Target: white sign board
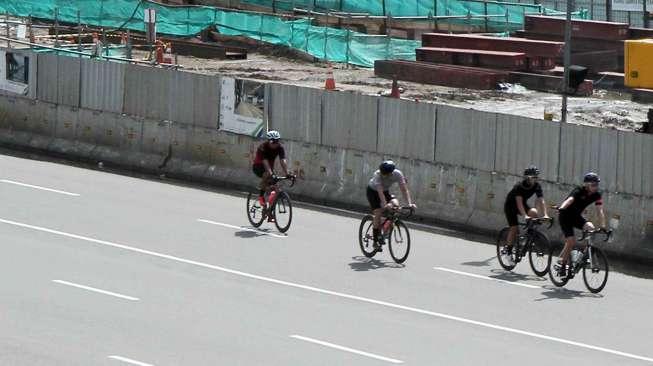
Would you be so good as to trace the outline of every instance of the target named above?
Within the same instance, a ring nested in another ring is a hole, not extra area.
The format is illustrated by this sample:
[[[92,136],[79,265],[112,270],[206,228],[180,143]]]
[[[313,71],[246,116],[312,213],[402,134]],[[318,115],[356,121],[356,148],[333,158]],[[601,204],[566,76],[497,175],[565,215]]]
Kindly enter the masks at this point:
[[[264,96],[265,85],[254,81],[236,79],[224,77],[221,79],[220,114],[219,129],[227,131],[251,136],[258,137],[264,132]]]
[[[29,57],[20,53],[8,52],[5,50],[0,50],[0,89],[9,92],[22,95],[27,95],[29,84]]]
[[[612,10],[625,11],[635,11],[639,12],[643,11],[643,0],[612,0]],[[653,0],[647,0],[647,11],[649,12],[653,11]]]

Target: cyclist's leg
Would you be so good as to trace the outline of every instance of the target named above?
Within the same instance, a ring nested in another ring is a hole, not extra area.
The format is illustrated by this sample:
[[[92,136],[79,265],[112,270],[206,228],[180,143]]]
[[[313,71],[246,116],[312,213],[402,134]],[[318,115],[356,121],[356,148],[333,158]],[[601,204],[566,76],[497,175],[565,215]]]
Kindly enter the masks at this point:
[[[562,230],[564,237],[564,241],[565,245],[560,255],[561,264],[565,264],[568,263],[569,257],[571,251],[574,247],[576,243],[576,239],[574,235],[574,228],[578,226],[579,223],[583,223],[579,226],[582,228],[585,220],[581,217],[570,217],[562,212],[559,216],[560,226]]]
[[[251,167],[255,175],[260,178],[259,185],[258,184],[259,190],[259,196],[258,200],[260,205],[263,207],[265,206],[265,202],[264,195],[266,188],[266,178],[264,177],[266,174],[264,166],[261,164],[255,164]]]
[[[373,234],[374,242],[376,243],[380,235],[380,224],[382,213],[381,203],[377,192],[368,186],[366,192],[367,199],[373,214]]]
[[[509,248],[513,246],[514,241],[518,234],[518,213],[514,209],[509,206],[504,206],[504,213],[508,223],[509,229],[507,240],[507,245]]]

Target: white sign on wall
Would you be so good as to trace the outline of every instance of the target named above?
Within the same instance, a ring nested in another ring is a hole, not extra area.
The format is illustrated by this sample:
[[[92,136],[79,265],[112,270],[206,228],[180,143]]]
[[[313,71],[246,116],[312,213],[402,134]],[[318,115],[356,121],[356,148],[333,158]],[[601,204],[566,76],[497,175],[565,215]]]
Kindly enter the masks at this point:
[[[643,11],[643,0],[612,0],[612,10],[625,11],[635,11],[639,12]],[[649,12],[653,11],[653,0],[647,0],[647,11]]]
[[[265,85],[259,82],[223,77],[221,81],[220,108],[220,114],[219,129],[255,137],[260,137],[264,130],[264,111]]]
[[[29,86],[29,56],[17,52],[13,52],[5,50],[0,50],[0,89],[2,90],[11,92],[16,94],[27,95]]]

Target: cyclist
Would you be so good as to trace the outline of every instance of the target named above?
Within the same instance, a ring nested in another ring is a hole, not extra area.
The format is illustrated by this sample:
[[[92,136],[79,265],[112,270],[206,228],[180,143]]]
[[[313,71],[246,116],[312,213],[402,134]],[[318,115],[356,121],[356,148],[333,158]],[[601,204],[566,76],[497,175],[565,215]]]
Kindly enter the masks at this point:
[[[278,156],[280,164],[285,175],[289,176],[284,148],[280,142],[281,136],[278,131],[272,130],[267,132],[266,137],[267,141],[258,146],[252,168],[255,175],[261,179],[259,186],[259,203],[265,210],[266,204],[264,194],[274,182],[274,163]]]
[[[568,262],[570,253],[576,244],[576,239],[574,235],[574,228],[585,230],[594,230],[595,228],[593,224],[585,219],[582,214],[586,207],[593,203],[595,204],[601,227],[605,229],[606,221],[603,209],[602,194],[599,190],[600,177],[595,172],[588,172],[584,177],[582,186],[576,186],[559,207],[559,216],[560,226],[564,236],[565,245],[560,255],[560,260],[558,264],[558,271],[562,277],[566,274],[566,265]]]
[[[504,206],[504,212],[510,229],[508,235],[505,251],[510,254],[513,243],[518,233],[518,216],[521,215],[526,219],[533,218],[537,218],[540,212],[543,213],[543,218],[548,218],[547,210],[541,186],[537,181],[538,180],[540,171],[535,165],[531,165],[524,170],[524,179],[515,185],[508,194]],[[535,204],[537,208],[531,208],[527,203],[528,199],[535,194],[536,196]],[[512,261],[512,258],[507,259]]]
[[[412,201],[405,177],[401,171],[396,168],[395,163],[391,160],[386,160],[381,163],[370,180],[367,187],[366,194],[373,213],[373,235],[375,247],[379,250],[384,243],[384,240],[380,233],[381,216],[384,209],[390,209],[398,207],[399,203],[395,196],[389,193],[389,189],[393,184],[398,183],[401,191],[409,207],[416,208],[416,206]]]

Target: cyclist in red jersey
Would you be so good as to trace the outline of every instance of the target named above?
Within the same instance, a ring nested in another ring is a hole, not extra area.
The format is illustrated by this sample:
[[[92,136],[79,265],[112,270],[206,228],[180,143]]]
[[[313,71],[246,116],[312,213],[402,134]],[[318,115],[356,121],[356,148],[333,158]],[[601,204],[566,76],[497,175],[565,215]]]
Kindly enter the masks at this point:
[[[281,137],[279,131],[272,130],[266,133],[267,141],[261,144],[257,149],[252,168],[255,175],[261,179],[259,186],[259,202],[263,208],[266,206],[264,195],[269,186],[273,183],[274,171],[274,163],[278,156],[280,164],[285,175],[289,176],[286,158],[285,151],[280,141]]]

